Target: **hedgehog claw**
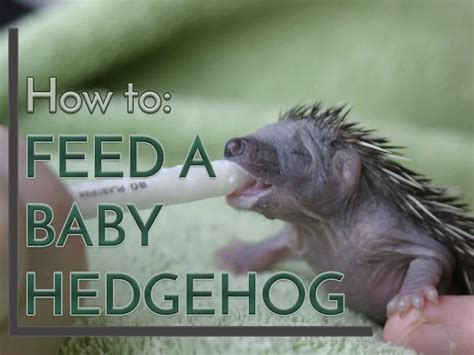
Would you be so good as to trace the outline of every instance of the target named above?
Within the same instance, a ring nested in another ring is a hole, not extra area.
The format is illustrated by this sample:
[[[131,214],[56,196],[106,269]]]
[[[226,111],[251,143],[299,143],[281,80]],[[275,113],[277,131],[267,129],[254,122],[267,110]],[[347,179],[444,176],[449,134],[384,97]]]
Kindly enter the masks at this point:
[[[420,310],[423,308],[424,304],[424,298],[423,296],[419,294],[416,294],[412,296],[412,302],[413,306],[417,309]]]
[[[438,303],[438,293],[435,287],[426,287],[425,290],[425,294],[427,299],[432,302],[434,303]]]
[[[387,312],[388,318],[394,314],[398,313],[401,317],[405,315],[412,307],[421,311],[425,305],[425,301],[433,302],[434,303],[438,303],[438,293],[435,287],[431,286],[425,286],[412,290],[406,291],[402,290],[401,292],[391,299],[387,306]]]

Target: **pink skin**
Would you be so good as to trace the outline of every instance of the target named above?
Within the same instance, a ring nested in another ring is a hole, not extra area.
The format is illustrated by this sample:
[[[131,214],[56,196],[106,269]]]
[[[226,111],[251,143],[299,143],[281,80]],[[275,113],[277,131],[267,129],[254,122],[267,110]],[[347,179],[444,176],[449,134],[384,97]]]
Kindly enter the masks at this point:
[[[402,316],[395,314],[390,317],[385,325],[384,332],[384,340],[398,346],[409,348],[421,353],[429,355],[442,355],[446,354],[461,355],[473,354],[474,344],[474,296],[441,296],[437,305],[430,302],[425,305],[422,312],[415,308],[411,308],[407,313]]]
[[[267,239],[264,239],[254,244],[245,242],[240,240],[235,240],[228,245],[219,249],[215,252],[215,256],[217,265],[222,268],[230,271],[235,274],[240,274],[252,271],[262,271],[272,267],[276,263],[280,261],[296,257],[288,241],[288,229],[283,229],[281,232]]]

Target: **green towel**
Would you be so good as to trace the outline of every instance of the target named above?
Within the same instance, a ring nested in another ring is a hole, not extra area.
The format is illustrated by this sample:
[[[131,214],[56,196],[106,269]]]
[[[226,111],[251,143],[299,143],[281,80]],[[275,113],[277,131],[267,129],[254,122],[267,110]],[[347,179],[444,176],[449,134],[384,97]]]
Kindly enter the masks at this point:
[[[395,143],[407,146],[406,153],[411,159],[410,166],[434,178],[436,183],[448,185],[463,191],[469,204],[474,205],[473,117],[472,16],[471,3],[462,1],[435,2],[428,7],[425,1],[339,1],[297,2],[261,1],[140,1],[135,3],[116,1],[73,1],[53,7],[20,22],[20,104],[25,104],[25,76],[34,75],[39,89],[45,89],[49,76],[57,76],[61,90],[101,89],[115,91],[114,100],[106,115],[89,115],[84,112],[72,116],[64,114],[48,115],[43,103],[33,115],[23,115],[20,125],[21,133],[144,133],[156,136],[165,145],[166,165],[181,163],[195,134],[200,134],[213,160],[221,157],[224,142],[230,137],[247,133],[277,119],[280,112],[293,104],[317,99],[328,105],[343,101],[353,105],[351,117],[391,138]],[[89,248],[90,269],[102,271],[125,271],[141,279],[158,272],[218,271],[213,262],[212,251],[236,237],[255,241],[275,231],[279,225],[252,214],[238,213],[225,205],[221,198],[165,208],[158,220],[150,248],[139,248],[133,239],[132,224],[127,216],[129,234],[125,246],[112,249]],[[381,328],[377,327],[375,336],[369,339],[347,338],[69,338],[62,347],[63,354],[194,353],[296,353],[399,354],[411,352],[381,343]],[[220,324],[224,325],[371,324],[364,316],[348,310],[343,317],[326,318],[304,309],[290,317],[280,318],[263,311],[256,316],[246,316],[241,304],[236,301],[228,317],[155,317],[143,308],[124,318],[101,317],[81,320],[77,324],[106,325]],[[126,114],[123,101],[118,99],[130,81],[138,88],[172,92],[171,115]],[[274,270],[287,270],[297,273],[307,282],[314,276],[301,261],[277,265]],[[4,121],[6,109],[6,80],[0,80],[0,120]],[[0,40],[0,63],[3,74],[6,61],[4,33]],[[280,290],[275,297],[283,302],[288,296]],[[234,285],[243,287],[245,279],[237,278]],[[264,280],[270,273],[261,273],[258,280]]]

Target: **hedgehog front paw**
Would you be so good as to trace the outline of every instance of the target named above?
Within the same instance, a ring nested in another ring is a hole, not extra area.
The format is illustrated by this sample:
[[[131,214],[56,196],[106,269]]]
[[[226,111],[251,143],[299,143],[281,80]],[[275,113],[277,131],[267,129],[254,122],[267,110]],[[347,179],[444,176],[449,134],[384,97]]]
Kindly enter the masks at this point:
[[[215,258],[217,263],[220,267],[230,271],[235,274],[240,274],[252,271],[261,271],[269,268],[270,267],[281,258],[280,253],[273,246],[273,244],[267,245],[268,243],[263,242],[257,243],[249,243],[239,240],[235,240],[229,245],[218,249],[215,254]]]
[[[425,304],[425,300],[435,303],[439,302],[438,301],[438,294],[437,290],[434,286],[430,285],[427,285],[413,289],[407,290],[403,290],[398,294],[391,299],[387,306],[387,312],[388,318],[394,314],[398,312],[401,317],[405,314],[413,307],[419,310],[421,310]]]
[[[235,274],[240,274],[252,271],[257,271],[260,267],[257,259],[253,257],[255,254],[251,244],[238,240],[234,240],[228,245],[219,249],[215,253],[215,259],[218,266]]]

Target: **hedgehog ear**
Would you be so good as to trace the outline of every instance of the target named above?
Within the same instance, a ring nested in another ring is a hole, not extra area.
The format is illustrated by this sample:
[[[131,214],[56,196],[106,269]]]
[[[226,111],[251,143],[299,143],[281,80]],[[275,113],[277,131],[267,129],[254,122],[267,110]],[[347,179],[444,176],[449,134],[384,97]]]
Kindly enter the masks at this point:
[[[361,173],[361,158],[355,151],[347,149],[337,150],[334,155],[332,161],[332,166],[334,179],[338,190],[343,193],[347,193],[353,190],[357,185],[359,181]]]

